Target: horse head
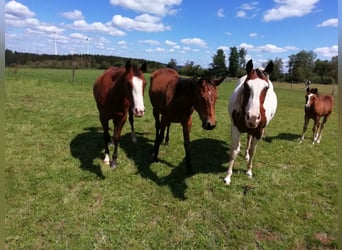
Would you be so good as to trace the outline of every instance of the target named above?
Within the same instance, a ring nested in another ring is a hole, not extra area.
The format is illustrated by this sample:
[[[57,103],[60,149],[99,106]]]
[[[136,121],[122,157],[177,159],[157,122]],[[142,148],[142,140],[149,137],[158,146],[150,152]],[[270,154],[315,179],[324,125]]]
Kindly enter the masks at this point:
[[[242,105],[245,112],[244,113],[246,125],[249,128],[257,128],[259,125],[266,126],[262,123],[266,123],[265,110],[263,105],[265,100],[266,94],[270,86],[270,81],[268,75],[272,72],[273,68],[273,63],[271,60],[264,70],[258,69],[253,69],[253,64],[252,60],[249,60],[246,66],[247,77],[244,82],[244,88]]]
[[[132,64],[130,60],[128,60],[125,65],[126,75],[126,79],[129,84],[130,90],[131,101],[132,103],[131,108],[134,115],[134,116],[138,117],[142,117],[144,114],[145,110],[143,98],[144,94],[144,90],[146,85],[146,81],[143,74],[144,73],[146,72],[147,67],[146,63],[143,63],[139,69],[136,65]]]
[[[214,129],[216,127],[215,108],[215,104],[218,97],[217,92],[216,86],[220,85],[224,81],[225,77],[216,80],[209,78],[200,78],[199,80],[195,80],[198,88],[198,94],[195,95],[195,99],[196,97],[194,108],[198,113],[202,122],[202,128],[208,130]]]
[[[313,88],[307,87],[306,91],[305,100],[305,108],[306,110],[310,109],[310,108],[314,102],[317,97],[318,93],[318,89],[317,88]]]

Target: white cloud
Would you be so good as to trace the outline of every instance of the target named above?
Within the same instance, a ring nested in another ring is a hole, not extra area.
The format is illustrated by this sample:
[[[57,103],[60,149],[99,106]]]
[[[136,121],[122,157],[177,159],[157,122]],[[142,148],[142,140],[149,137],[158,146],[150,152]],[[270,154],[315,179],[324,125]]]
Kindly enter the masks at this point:
[[[104,24],[100,22],[88,23],[84,20],[77,20],[72,23],[71,28],[78,30],[85,31],[96,32],[100,32],[109,34],[115,36],[124,36],[125,34],[126,33],[122,31],[117,29],[117,28],[111,26],[109,22],[109,24]]]
[[[123,40],[119,41],[118,40],[117,44],[122,46],[126,46],[127,44],[127,42]]]
[[[241,18],[246,16],[246,12],[241,10],[237,12],[236,16]]]
[[[217,14],[218,17],[223,18],[224,16],[224,10],[225,9],[222,8],[218,9]]]
[[[85,40],[89,38],[85,35],[80,33],[71,33],[69,36],[74,39],[77,39],[85,41]]]
[[[148,13],[160,16],[172,15],[176,13],[177,11],[176,6],[179,6],[182,2],[182,0],[163,0],[153,1],[153,3],[150,2],[152,1],[130,0],[109,0],[112,5],[120,6],[124,8],[130,9],[141,13]]]
[[[286,51],[286,49],[278,47],[274,45],[270,44],[267,44],[265,45],[257,47],[259,48],[261,52],[277,53],[281,53]]]
[[[316,26],[319,27],[326,27],[330,26],[334,27],[338,27],[338,19],[336,18],[332,18],[327,20],[326,20]]]
[[[297,48],[293,46],[278,47],[278,46],[271,44],[267,44],[259,46],[255,46],[251,44],[243,43],[242,42],[239,46],[240,48],[244,48],[249,52],[257,52],[276,53],[283,53],[287,51],[293,50],[297,50]]]
[[[207,46],[206,42],[199,38],[185,38],[187,39],[183,39],[182,38],[181,43],[189,45],[196,45],[200,47],[207,47]]]
[[[6,3],[5,8],[5,13],[7,16],[7,17],[26,18],[30,18],[36,15],[35,14],[35,13],[31,11],[28,7],[22,4],[15,1],[10,1]]]
[[[323,47],[314,49],[314,52],[318,55],[329,58],[333,57],[338,55],[338,46],[336,45],[329,47]]]
[[[263,18],[266,22],[285,19],[285,18],[294,17],[301,17],[312,12],[315,8],[315,4],[319,2],[319,0],[305,0],[300,1],[296,0],[273,0],[277,3],[277,7],[267,10],[266,13]]]
[[[150,45],[159,45],[160,44],[159,41],[155,40],[141,40],[138,42]]]
[[[147,14],[143,14],[139,16],[138,16],[133,19],[119,15],[117,15],[113,16],[112,21],[113,26],[128,30],[133,30],[147,32],[158,32],[163,31],[170,30],[170,27],[160,23],[160,18],[156,16],[154,16]]]
[[[236,17],[242,18],[249,17],[254,17],[256,15],[255,12],[259,11],[257,7],[259,3],[256,1],[249,3],[245,3],[243,4],[239,7],[239,11],[237,12]]]
[[[62,16],[66,18],[71,20],[75,20],[84,19],[84,17],[81,11],[79,10],[73,10],[75,11],[65,12],[61,13]]]
[[[257,37],[257,33],[253,32],[255,33],[250,33],[249,36],[252,37]]]
[[[177,43],[169,40],[166,40],[165,43],[166,45],[173,46],[177,45]]]
[[[256,1],[254,1],[254,2],[242,4],[240,7],[241,9],[246,10],[252,10],[256,9],[256,7],[259,3]]]

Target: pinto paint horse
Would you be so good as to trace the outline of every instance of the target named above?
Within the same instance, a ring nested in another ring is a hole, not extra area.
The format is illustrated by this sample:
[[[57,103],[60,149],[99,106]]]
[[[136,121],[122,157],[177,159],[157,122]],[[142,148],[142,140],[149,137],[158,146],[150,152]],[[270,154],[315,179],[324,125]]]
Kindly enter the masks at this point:
[[[234,91],[229,101],[228,109],[231,119],[231,137],[232,143],[230,151],[230,156],[227,175],[224,180],[225,184],[228,185],[231,183],[231,178],[233,171],[233,166],[236,158],[240,150],[240,137],[241,133],[247,133],[247,143],[245,159],[248,161],[246,174],[250,177],[252,177],[253,160],[256,150],[257,143],[263,135],[265,128],[274,116],[277,108],[277,97],[274,91],[272,82],[270,81],[268,75],[273,71],[273,63],[271,60],[264,70],[254,69],[252,60],[249,60],[246,66],[247,75],[240,78]]]
[[[125,67],[111,67],[98,77],[93,88],[93,92],[99,113],[100,119],[104,133],[105,153],[104,163],[114,168],[117,166],[117,153],[121,131],[127,119],[128,112],[131,129],[132,142],[136,142],[136,137],[134,131],[134,120],[133,116],[140,117],[144,115],[145,110],[143,98],[146,81],[143,74],[146,72],[146,63],[142,64],[140,68],[132,64],[130,60],[125,63]],[[111,163],[110,161],[108,144],[111,142],[108,123],[112,118],[114,126],[113,143],[114,141],[114,151]]]
[[[196,109],[202,122],[202,128],[206,130],[214,129],[216,125],[215,110],[215,105],[217,98],[217,92],[216,87],[223,81],[225,77],[215,80],[211,79],[181,78],[175,70],[167,68],[155,70],[151,76],[151,82],[149,92],[151,103],[153,107],[153,113],[155,120],[156,137],[154,145],[154,150],[152,160],[158,161],[159,148],[164,138],[165,128],[169,129],[171,122],[176,123],[181,123],[183,130],[184,145],[187,171],[189,175],[193,174],[193,170],[191,165],[190,148],[190,132],[192,124],[192,114]]]
[[[304,107],[305,112],[303,130],[302,135],[300,139],[300,144],[304,139],[304,135],[306,131],[309,122],[309,118],[314,120],[314,125],[312,130],[313,132],[313,144],[320,143],[323,128],[328,118],[333,110],[333,96],[329,95],[318,95],[318,88],[312,88],[312,90],[309,86],[306,90],[306,94],[305,109]],[[323,122],[320,124],[321,117],[323,117]]]

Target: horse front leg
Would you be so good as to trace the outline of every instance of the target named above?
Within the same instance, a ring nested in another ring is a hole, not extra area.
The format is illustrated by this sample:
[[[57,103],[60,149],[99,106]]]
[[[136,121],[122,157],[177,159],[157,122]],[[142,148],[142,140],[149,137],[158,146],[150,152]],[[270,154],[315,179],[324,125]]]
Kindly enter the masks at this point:
[[[163,118],[163,116],[160,122],[159,117],[159,113],[158,113],[155,111],[153,111],[153,114],[155,118],[156,137],[155,140],[154,145],[154,149],[152,157],[152,161],[156,162],[158,161],[158,157],[160,145],[162,142],[164,138],[164,134],[166,125],[167,124]]]
[[[119,142],[122,129],[124,124],[125,124],[127,117],[127,115],[124,115],[124,116],[118,119],[114,119],[113,121],[114,125],[114,133],[113,138],[114,146],[114,150],[112,158],[112,163],[111,161],[110,167],[113,169],[115,169],[117,165],[118,151]]]
[[[134,119],[133,112],[131,108],[129,108],[129,121],[131,129],[131,139],[134,144],[135,142],[136,144],[137,140],[134,128]]]
[[[307,129],[308,123],[309,123],[309,119],[307,115],[305,114],[304,118],[304,122],[302,134],[299,142],[300,142],[301,144],[304,139],[304,135]]]
[[[109,165],[110,163],[109,150],[109,146],[108,146],[111,140],[110,136],[109,131],[108,119],[105,118],[100,116],[100,119],[104,134],[104,141],[105,155],[104,160],[103,160],[106,165]]]
[[[165,145],[169,145],[169,132],[171,123],[168,123],[166,129],[166,130]]]
[[[312,144],[315,144],[317,142],[318,138],[319,131],[320,125],[320,118],[316,118],[314,121],[314,125],[312,130],[313,134],[313,140]]]
[[[233,172],[233,167],[235,160],[237,156],[240,151],[240,133],[237,128],[233,125],[231,125],[231,139],[232,143],[230,151],[230,156],[228,166],[227,176],[224,178],[224,182],[226,185],[230,185],[231,181],[231,177]]]
[[[253,173],[252,175],[253,161],[256,150],[256,147],[259,140],[255,137],[252,137],[251,143],[250,147],[249,152],[250,157],[247,165],[247,169],[246,174],[248,177],[252,177]]]
[[[247,142],[245,154],[245,160],[248,161],[249,161],[250,157],[249,151],[251,146],[252,136],[253,135],[248,134],[247,137]]]
[[[189,175],[193,175],[194,173],[193,169],[192,168],[190,150],[190,133],[192,125],[192,120],[191,115],[188,120],[186,122],[182,122],[183,134],[184,144],[186,163],[186,174]]]

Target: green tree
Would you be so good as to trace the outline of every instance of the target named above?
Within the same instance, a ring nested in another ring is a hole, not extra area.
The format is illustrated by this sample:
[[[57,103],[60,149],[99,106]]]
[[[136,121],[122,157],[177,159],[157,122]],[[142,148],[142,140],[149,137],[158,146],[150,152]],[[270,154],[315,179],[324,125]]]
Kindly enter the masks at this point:
[[[176,59],[171,58],[166,67],[168,68],[175,69],[176,69],[177,65],[177,63]]]
[[[218,49],[216,54],[212,57],[213,61],[210,65],[210,67],[209,71],[211,75],[222,76],[223,76],[227,75],[226,58],[223,50],[222,49]]]
[[[236,47],[230,47],[230,52],[229,61],[228,72],[229,76],[234,77],[238,77],[239,67],[239,55],[238,51]]]
[[[273,60],[273,70],[270,76],[271,81],[278,81],[282,79],[283,77],[283,62],[281,58],[275,58],[277,59]],[[265,67],[267,64],[266,62]]]
[[[317,55],[312,51],[307,51],[303,50],[298,53],[294,55],[290,55],[289,58],[289,75],[291,79],[291,80],[303,82],[313,77],[313,71],[315,64],[315,59]]]

